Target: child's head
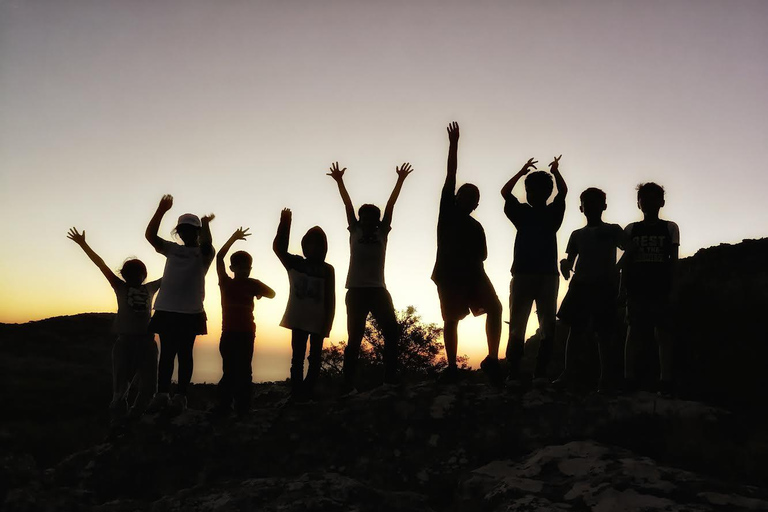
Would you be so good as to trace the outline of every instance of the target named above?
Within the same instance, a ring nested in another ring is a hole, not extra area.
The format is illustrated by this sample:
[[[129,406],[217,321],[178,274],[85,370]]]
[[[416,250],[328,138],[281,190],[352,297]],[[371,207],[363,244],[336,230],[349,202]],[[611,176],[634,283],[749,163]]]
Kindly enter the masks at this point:
[[[326,234],[318,225],[310,228],[301,240],[301,245],[304,255],[308,260],[319,261],[324,261],[327,253],[328,245]]]
[[[364,204],[358,209],[359,222],[364,231],[371,231],[378,227],[380,223],[381,213],[379,208],[372,204]]]
[[[173,233],[177,234],[187,246],[194,246],[199,245],[199,239],[202,223],[198,216],[190,213],[182,214],[178,219],[177,226],[174,228]]]
[[[536,171],[529,174],[525,180],[525,185],[527,201],[530,205],[535,206],[545,205],[554,188],[553,178],[547,171]]]
[[[237,251],[230,256],[230,269],[236,278],[249,278],[252,267],[252,257],[247,251]]]
[[[607,207],[606,200],[606,193],[599,188],[591,187],[582,192],[580,196],[580,211],[589,219],[595,218],[599,219]]]
[[[658,215],[659,210],[665,205],[665,192],[663,187],[653,182],[647,182],[637,186],[637,200],[638,208],[645,214]]]
[[[123,263],[122,268],[118,271],[128,285],[135,286],[139,286],[146,280],[147,274],[147,270],[145,265],[141,260],[134,258],[129,258]]]
[[[480,195],[478,187],[470,183],[466,183],[459,187],[455,198],[457,209],[462,213],[468,215],[478,207]]]

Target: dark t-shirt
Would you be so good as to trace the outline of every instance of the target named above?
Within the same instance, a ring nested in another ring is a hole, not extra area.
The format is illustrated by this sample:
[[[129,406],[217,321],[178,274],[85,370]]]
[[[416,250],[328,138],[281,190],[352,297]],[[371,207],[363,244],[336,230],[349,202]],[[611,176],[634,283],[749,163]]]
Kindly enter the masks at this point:
[[[679,246],[680,240],[679,229],[676,223],[669,221],[659,220],[655,222],[648,222],[642,221],[629,224],[625,229],[626,235],[632,240],[636,251],[625,267],[625,285],[629,296],[650,297],[662,297],[670,293],[672,276],[672,257],[675,246]]]
[[[451,186],[447,183],[443,189],[441,197],[437,231],[437,252],[436,261],[431,278],[436,283],[460,282],[477,279],[484,275],[484,261],[487,257],[486,237],[482,225],[474,218],[458,211],[455,204],[455,196]]]
[[[618,270],[616,264],[616,255],[617,249],[624,249],[626,244],[626,236],[623,229],[617,224],[602,223],[596,226],[586,226],[573,232],[570,236],[566,250],[567,255],[576,255],[577,257],[573,282],[580,283],[598,283],[618,279]]]
[[[557,267],[557,245],[556,234],[562,223],[565,209],[565,200],[557,195],[553,202],[545,206],[535,208],[526,203],[520,203],[518,199],[511,195],[505,202],[505,214],[517,229],[515,241],[513,263],[511,269],[511,274],[532,274],[559,275]]]
[[[228,276],[219,279],[219,284],[221,292],[222,312],[222,332],[255,332],[254,312],[254,297],[259,298],[267,293],[269,288],[258,280],[250,278],[246,279],[235,279]]]

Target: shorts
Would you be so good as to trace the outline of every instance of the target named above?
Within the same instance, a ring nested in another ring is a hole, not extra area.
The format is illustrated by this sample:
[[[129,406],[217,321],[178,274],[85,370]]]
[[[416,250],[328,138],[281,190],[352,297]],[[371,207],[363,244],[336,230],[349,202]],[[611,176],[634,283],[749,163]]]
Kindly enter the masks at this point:
[[[670,302],[668,296],[650,297],[642,297],[627,297],[626,316],[626,321],[628,325],[632,327],[651,328],[659,328],[663,330],[668,330],[672,327]]]
[[[618,285],[616,281],[611,280],[593,283],[583,283],[572,281],[557,313],[559,319],[571,325],[586,325],[592,322],[595,330],[612,326],[616,318],[617,308]]]
[[[457,321],[466,317],[471,311],[474,316],[479,316],[495,310],[500,311],[501,305],[494,288],[487,275],[483,273],[475,278],[462,281],[448,281],[437,284],[442,316],[444,321]]]
[[[207,318],[205,312],[195,313],[182,313],[162,311],[155,311],[150,321],[148,328],[149,332],[161,335],[166,334],[193,335],[207,334]]]

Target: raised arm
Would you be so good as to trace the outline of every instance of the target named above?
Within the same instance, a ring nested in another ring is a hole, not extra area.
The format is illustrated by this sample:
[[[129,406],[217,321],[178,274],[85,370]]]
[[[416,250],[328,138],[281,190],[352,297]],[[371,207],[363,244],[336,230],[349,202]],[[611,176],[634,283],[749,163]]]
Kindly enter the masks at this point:
[[[557,188],[557,193],[554,200],[564,200],[567,194],[568,189],[566,184],[559,170],[559,161],[562,155],[554,158],[553,161],[549,164],[550,170],[553,175],[555,180],[555,184]]]
[[[330,172],[326,174],[332,177],[337,183],[340,195],[344,204],[348,223],[350,226],[356,223],[357,220],[352,202],[343,181],[343,175],[346,170],[346,167],[340,170],[338,162],[336,162],[330,166]]]
[[[90,248],[85,239],[85,230],[81,233],[73,226],[69,231],[67,235],[68,238],[78,244],[95,265],[99,268],[110,284],[113,288],[120,280],[97,253]]]
[[[210,229],[210,222],[215,219],[215,215],[211,213],[201,218],[201,225],[200,246],[203,253],[205,255],[209,258],[206,262],[208,265],[212,261],[215,251],[212,244],[212,237]]]
[[[396,172],[398,176],[396,184],[386,205],[384,215],[382,219],[382,226],[389,227],[391,223],[394,207],[401,191],[402,185],[406,178],[413,170],[410,164],[406,162],[399,167],[396,167]]]
[[[521,178],[529,173],[533,169],[537,169],[535,164],[539,162],[534,160],[534,158],[530,158],[518,173],[517,173],[502,187],[501,192],[502,197],[506,200],[512,199],[516,199],[512,192],[513,189],[518,182]]]
[[[240,227],[230,237],[221,248],[216,257],[217,274],[220,282],[228,278],[228,276],[226,272],[225,257],[234,242],[238,240],[244,240],[252,234],[248,233],[249,228],[244,228]]]
[[[145,233],[145,237],[154,248],[156,251],[160,252],[163,241],[163,239],[158,236],[158,232],[163,216],[173,206],[173,197],[167,194],[162,197],[155,212],[146,229]]]
[[[292,213],[290,209],[286,208],[282,210],[276,235],[273,242],[273,250],[283,265],[287,268],[289,239],[292,219]]]
[[[325,338],[329,336],[332,326],[335,314],[336,305],[335,296],[335,269],[330,265],[328,265],[328,277],[325,283],[325,295],[326,299],[325,304],[325,317],[326,319],[324,333]]]
[[[458,143],[460,135],[459,126],[457,122],[451,122],[447,128],[449,140],[449,150],[447,164],[447,171],[446,178],[442,192],[442,199],[446,199],[449,194],[453,202],[455,193],[457,170],[457,163]]]

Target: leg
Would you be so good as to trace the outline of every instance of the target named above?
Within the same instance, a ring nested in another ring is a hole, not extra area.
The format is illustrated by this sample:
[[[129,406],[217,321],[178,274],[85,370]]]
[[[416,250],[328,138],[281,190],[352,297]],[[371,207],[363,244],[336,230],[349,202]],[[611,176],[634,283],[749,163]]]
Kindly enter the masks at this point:
[[[196,336],[195,334],[179,336],[178,347],[178,363],[179,361],[177,394],[185,396],[193,373],[193,348]]]
[[[374,294],[374,299],[371,305],[371,312],[382,330],[384,338],[384,345],[385,382],[393,382],[397,373],[398,361],[398,347],[400,335],[400,331],[390,293],[384,288],[376,288]]]
[[[219,407],[223,410],[227,410],[231,408],[233,398],[232,381],[232,375],[233,371],[232,364],[232,341],[230,333],[223,332],[220,339],[219,350],[222,360],[222,376],[218,384],[217,389]]]
[[[362,289],[351,289],[347,291],[346,299],[348,340],[344,355],[344,364],[343,369],[345,384],[349,387],[353,387],[356,375],[357,362],[359,354],[361,342],[364,335],[365,324],[369,310],[369,306],[366,294],[368,290]]]
[[[158,365],[158,393],[169,394],[171,380],[174,369],[175,360],[179,349],[177,337],[172,334],[165,333],[160,335],[160,357]]]
[[[304,390],[307,396],[311,397],[313,393],[315,385],[320,374],[322,351],[324,340],[323,334],[310,334],[310,347],[308,361],[308,369],[306,377],[304,381]]]
[[[536,309],[540,327],[541,338],[535,366],[534,378],[547,378],[547,369],[551,356],[554,339],[556,323],[557,295],[559,284],[559,276],[555,275],[553,276],[537,276],[537,284],[535,294]]]
[[[137,372],[139,379],[139,390],[134,403],[133,407],[142,412],[157,390],[157,378],[158,364],[157,359],[158,353],[157,346],[154,339],[154,335],[147,335],[141,342]]]
[[[449,367],[457,367],[457,357],[458,335],[457,331],[458,327],[458,320],[446,320],[444,323],[444,333],[443,331],[446,356]]]
[[[498,355],[500,342],[502,319],[502,307],[498,298],[494,296],[494,300],[485,308],[487,313],[485,326],[489,355],[493,359],[498,359]]]
[[[254,334],[250,333],[238,333],[234,365],[235,365],[234,384],[233,393],[236,411],[240,414],[248,413],[250,411],[252,392],[252,364],[254,340]]]
[[[292,338],[291,342],[292,348],[292,354],[290,374],[291,380],[291,386],[292,394],[296,395],[299,394],[302,388],[302,383],[304,379],[304,358],[306,353],[307,339],[310,335],[305,331],[294,329],[292,332]]]
[[[534,297],[531,291],[529,276],[523,275],[517,275],[511,280],[510,287],[510,314],[509,337],[506,353],[507,361],[509,365],[511,378],[516,379],[519,372],[519,365],[524,353],[525,335]]]
[[[656,338],[658,345],[660,368],[660,380],[664,383],[670,383],[673,379],[673,338],[669,331],[664,327],[657,327],[655,331]]]
[[[130,369],[130,349],[129,345],[131,340],[123,336],[118,336],[117,340],[114,342],[112,350],[113,382],[113,390],[112,403],[111,407],[115,407],[119,403],[125,400],[128,392],[129,383],[132,376],[129,371]]]

